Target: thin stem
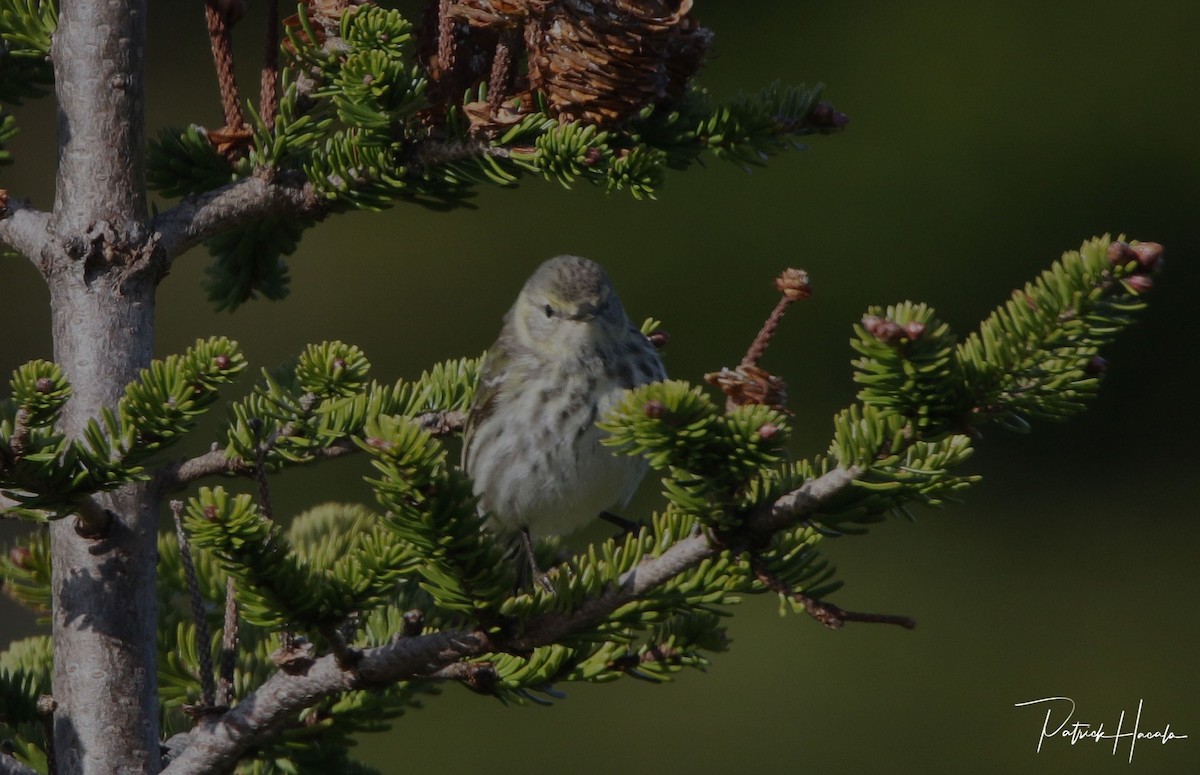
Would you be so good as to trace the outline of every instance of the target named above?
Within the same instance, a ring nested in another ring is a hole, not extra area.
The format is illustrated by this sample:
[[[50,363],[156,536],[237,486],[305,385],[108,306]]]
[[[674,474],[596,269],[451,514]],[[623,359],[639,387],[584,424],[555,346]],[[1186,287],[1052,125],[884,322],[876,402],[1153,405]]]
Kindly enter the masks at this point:
[[[267,11],[264,58],[261,75],[259,112],[268,129],[273,129],[278,108],[278,91],[279,25],[278,0],[267,0]]]
[[[847,611],[832,603],[815,599],[798,591],[792,589],[767,568],[757,556],[751,555],[750,560],[752,569],[760,582],[769,589],[801,604],[811,617],[830,629],[839,630],[848,622],[895,624],[910,630],[915,629],[917,623],[910,617],[900,615],[865,613]]]
[[[777,330],[780,322],[788,307],[793,303],[808,298],[811,292],[807,273],[803,270],[788,268],[776,279],[775,283],[782,296],[756,336],[741,363],[742,368],[755,366],[764,354],[770,342]]]
[[[240,459],[228,457],[223,449],[215,447],[208,452],[165,468],[158,475],[158,482],[162,492],[175,492],[196,481],[207,477],[232,474],[246,476],[255,474],[256,469]],[[465,413],[455,410],[424,413],[414,418],[422,428],[435,437],[461,432],[465,422]],[[342,438],[312,452],[315,461],[338,458],[360,451],[358,446],[349,438]]]
[[[235,580],[231,577],[227,578],[219,681],[215,699],[217,707],[226,708],[232,704],[233,696],[234,674],[236,663],[236,649],[238,637],[238,611],[235,593]]]
[[[205,0],[205,18],[220,90],[225,127],[229,129],[240,129],[245,123],[241,108],[236,80],[232,45],[230,20],[220,8],[217,0]]]

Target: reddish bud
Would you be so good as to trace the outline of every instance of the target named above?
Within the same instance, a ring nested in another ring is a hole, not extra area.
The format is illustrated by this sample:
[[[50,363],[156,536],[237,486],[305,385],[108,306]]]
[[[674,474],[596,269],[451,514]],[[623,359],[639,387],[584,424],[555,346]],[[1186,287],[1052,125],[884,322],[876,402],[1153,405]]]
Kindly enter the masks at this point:
[[[203,509],[203,517],[210,522],[215,522],[218,518],[218,511],[216,507],[210,504]]]
[[[772,423],[764,423],[756,432],[760,440],[764,441],[768,441],[778,434],[780,429],[778,426]]]
[[[670,336],[665,330],[657,329],[647,334],[647,339],[655,349],[663,349],[669,342]]]
[[[335,370],[340,371],[345,369],[347,365],[346,359],[339,357],[332,360],[332,365]]]
[[[917,321],[911,321],[903,326],[904,333],[907,338],[911,340],[917,340],[922,336],[926,328],[925,324]]]
[[[422,611],[418,609],[412,609],[403,613],[403,635],[407,637],[416,637],[422,634],[424,623],[424,615]]]
[[[1153,242],[1143,242],[1129,248],[1133,254],[1141,269],[1148,272],[1156,271],[1162,267],[1164,250],[1161,244]]]
[[[602,157],[602,153],[600,149],[595,147],[589,147],[584,157],[583,162],[584,166],[593,167],[599,163]]]
[[[215,356],[214,360],[214,364],[218,369],[223,371],[228,369],[231,364],[230,356],[223,354]]]
[[[15,546],[10,549],[9,555],[9,559],[12,564],[19,568],[28,568],[30,560],[32,559],[32,554],[29,549],[23,546]]]
[[[1153,283],[1152,279],[1145,275],[1139,274],[1134,274],[1124,279],[1124,283],[1134,294],[1142,294],[1150,291],[1153,287]]]
[[[891,320],[872,315],[863,318],[862,324],[866,331],[880,341],[890,345],[896,344],[904,335],[904,331],[898,324]]]
[[[1092,357],[1085,365],[1083,371],[1090,376],[1097,376],[1106,372],[1108,365],[1105,359],[1097,355]]]
[[[818,127],[833,129],[842,129],[850,122],[847,115],[835,109],[832,104],[822,101],[812,108],[808,116],[809,123]]]
[[[1113,266],[1122,266],[1130,261],[1136,260],[1136,255],[1127,243],[1119,241],[1115,241],[1110,244],[1107,253],[1108,261]]]
[[[42,377],[37,380],[35,384],[35,389],[37,393],[46,394],[52,392],[54,388],[55,384],[53,380],[47,377]]]
[[[643,411],[646,417],[653,419],[661,419],[666,413],[666,407],[661,401],[655,400],[647,401],[643,406]]]

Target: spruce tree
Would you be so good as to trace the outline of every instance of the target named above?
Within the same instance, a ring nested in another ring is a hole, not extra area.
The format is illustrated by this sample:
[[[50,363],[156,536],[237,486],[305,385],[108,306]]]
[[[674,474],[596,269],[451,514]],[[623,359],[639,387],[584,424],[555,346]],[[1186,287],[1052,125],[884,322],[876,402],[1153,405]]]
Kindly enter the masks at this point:
[[[312,224],[341,213],[415,204],[437,209],[464,206],[480,185],[513,186],[526,178],[598,186],[617,195],[653,198],[665,174],[710,158],[755,166],[807,136],[837,133],[847,120],[812,87],[775,84],[725,102],[711,97],[694,77],[711,43],[687,2],[539,0],[430,2],[423,20],[372,3],[309,0],[268,32],[261,93],[250,109],[237,92],[230,41],[243,5],[233,0],[204,2],[226,119],[223,127],[185,126],[146,138],[143,113],[145,3],[0,1],[0,102],[9,105],[54,94],[61,132],[54,207],[42,212],[11,196],[4,204],[0,239],[39,268],[51,292],[55,358],[19,367],[0,411],[0,482],[4,515],[45,524],[2,560],[6,591],[50,619],[54,633],[13,643],[0,657],[0,723],[13,755],[0,757],[0,772],[367,772],[348,757],[354,734],[380,729],[450,680],[511,703],[537,701],[565,682],[667,677],[728,647],[721,618],[743,595],[766,594],[832,628],[854,621],[913,626],[904,616],[846,611],[829,599],[839,585],[820,548],[827,536],[855,533],[914,504],[939,505],[976,481],[963,467],[986,425],[1015,427],[1074,416],[1097,390],[1104,370],[1099,352],[1141,309],[1163,252],[1157,244],[1103,236],[1070,251],[962,337],[923,303],[870,308],[854,328],[856,401],[837,414],[826,452],[797,460],[787,448],[794,417],[783,384],[758,364],[784,311],[809,293],[805,274],[791,269],[778,278],[779,303],[739,366],[689,381],[674,380],[639,388],[602,421],[614,454],[641,455],[660,479],[666,504],[627,532],[570,556],[552,540],[539,547],[557,576],[553,590],[520,586],[502,548],[481,526],[469,482],[447,449],[475,390],[479,358],[446,359],[411,380],[378,382],[362,349],[336,340],[312,344],[281,368],[263,369],[248,394],[231,396],[227,386],[250,366],[237,342],[215,336],[158,359],[153,352],[155,293],[175,258],[202,243],[212,256],[205,291],[218,309],[287,295],[289,257]],[[321,505],[296,516],[272,513],[270,475],[346,455],[361,455],[371,463],[362,503]],[[179,458],[206,411],[228,410],[211,452]],[[147,207],[149,189],[174,201],[158,213]],[[3,116],[0,141],[14,136],[16,121]],[[175,529],[157,529],[165,511]]]

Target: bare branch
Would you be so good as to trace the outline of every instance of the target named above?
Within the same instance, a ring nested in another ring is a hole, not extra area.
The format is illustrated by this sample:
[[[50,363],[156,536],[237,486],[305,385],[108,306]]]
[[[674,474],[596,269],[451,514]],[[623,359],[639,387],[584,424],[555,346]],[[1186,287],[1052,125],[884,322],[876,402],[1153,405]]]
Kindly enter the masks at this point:
[[[161,492],[167,493],[177,491],[202,478],[226,474],[245,476],[255,476],[256,467],[238,458],[229,458],[223,449],[215,448],[201,455],[164,468],[158,475],[158,481]],[[358,447],[348,438],[335,440],[326,446],[313,451],[313,456],[319,460],[341,457],[358,451]]]
[[[498,642],[482,631],[444,631],[420,636],[399,638],[387,645],[365,650],[351,669],[341,668],[335,655],[329,653],[315,660],[305,672],[292,674],[279,671],[230,711],[217,718],[202,721],[192,733],[190,745],[163,771],[163,775],[198,775],[230,768],[242,753],[271,734],[288,717],[330,695],[347,690],[388,685],[401,680],[443,680],[466,675],[461,669],[450,667],[464,659],[499,650],[522,652],[557,641],[566,634],[589,627],[621,606],[641,596],[704,559],[725,550],[707,536],[698,533],[675,543],[659,556],[647,559],[621,577],[619,585],[570,612],[545,614],[530,622],[519,637]],[[813,515],[828,501],[839,496],[852,484],[854,472],[837,468],[784,497],[772,508],[751,519],[755,529],[759,521],[785,527]]]
[[[5,212],[0,215],[0,242],[4,243],[30,260],[45,274],[46,270],[46,260],[43,255],[44,250],[51,241],[50,222],[50,214],[16,201],[10,201]]]
[[[151,229],[157,232],[161,260],[168,264],[183,253],[207,239],[237,226],[272,216],[292,216],[319,219],[324,215],[324,209],[318,196],[307,182],[268,181],[258,177],[249,177],[204,194],[187,198],[151,219]]]
[[[221,448],[214,448],[208,452],[168,467],[160,472],[158,480],[162,492],[172,492],[182,489],[193,482],[206,477],[228,474],[254,476],[255,467],[237,458],[229,458]],[[457,410],[429,412],[417,416],[413,419],[434,437],[460,432],[465,424],[465,413]],[[319,460],[336,458],[357,452],[358,448],[350,438],[342,438],[316,450],[312,454]]]

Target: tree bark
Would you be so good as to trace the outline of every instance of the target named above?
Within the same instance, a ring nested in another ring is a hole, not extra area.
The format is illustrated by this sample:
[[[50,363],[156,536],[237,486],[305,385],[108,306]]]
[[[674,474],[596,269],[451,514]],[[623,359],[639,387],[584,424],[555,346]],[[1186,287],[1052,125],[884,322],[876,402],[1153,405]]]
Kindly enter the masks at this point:
[[[77,437],[104,406],[115,406],[125,387],[152,358],[154,298],[158,277],[151,260],[156,249],[148,228],[145,181],[143,96],[145,0],[63,0],[52,48],[58,106],[59,162],[54,210],[49,221],[50,238],[36,259],[50,285],[55,358],[72,384],[73,395],[61,419],[62,431]],[[96,499],[113,517],[100,537],[81,537],[71,519],[58,521],[53,529],[54,744],[60,775],[158,772],[160,768],[156,666],[156,509],[147,486],[128,486]]]

